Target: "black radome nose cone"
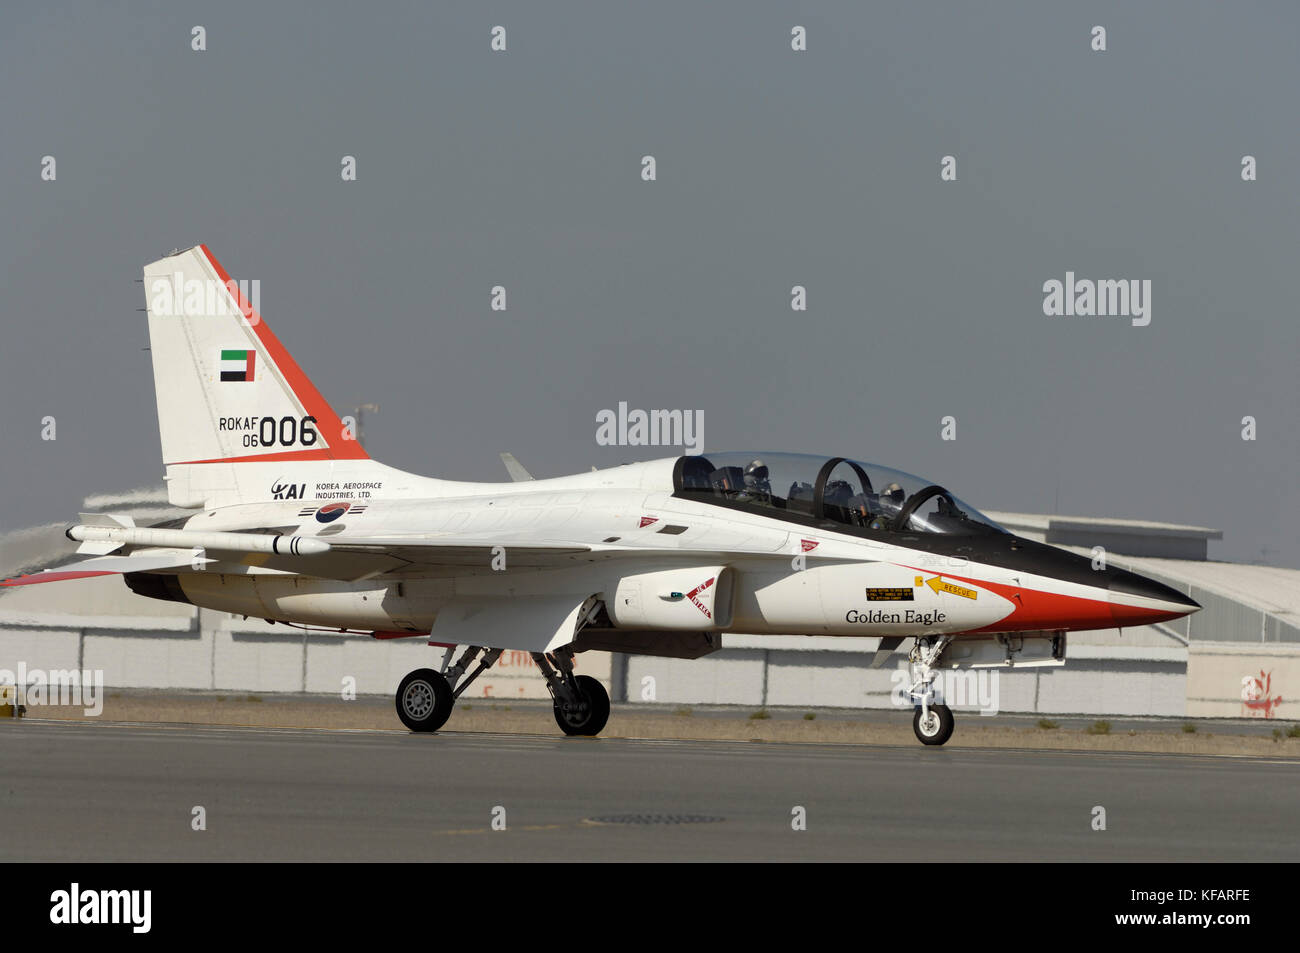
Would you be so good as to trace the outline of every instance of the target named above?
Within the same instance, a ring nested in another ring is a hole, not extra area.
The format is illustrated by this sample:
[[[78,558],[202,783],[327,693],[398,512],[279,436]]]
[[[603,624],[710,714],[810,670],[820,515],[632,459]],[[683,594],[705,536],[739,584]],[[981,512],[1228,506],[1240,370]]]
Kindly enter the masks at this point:
[[[1152,599],[1183,606],[1190,610],[1200,610],[1202,606],[1187,595],[1167,585],[1129,571],[1116,569],[1111,571],[1108,581],[1108,588],[1115,592]]]

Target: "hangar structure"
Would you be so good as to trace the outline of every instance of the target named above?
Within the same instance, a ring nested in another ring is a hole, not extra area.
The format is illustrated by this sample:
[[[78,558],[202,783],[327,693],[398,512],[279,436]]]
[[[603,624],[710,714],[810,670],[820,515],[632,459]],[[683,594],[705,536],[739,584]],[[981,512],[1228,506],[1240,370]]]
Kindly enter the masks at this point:
[[[999,672],[999,710],[1065,714],[1300,718],[1300,570],[1209,561],[1207,544],[1223,535],[1214,529],[1133,520],[1002,513],[988,514],[1012,532],[1091,556],[1103,551],[1107,561],[1183,591],[1203,606],[1202,611],[1168,624],[1069,634],[1066,667]],[[176,603],[150,600],[130,592],[118,576],[62,584],[11,588],[0,593],[0,669],[102,670],[106,687],[244,692],[337,694],[350,684],[358,694],[390,695],[409,670],[438,663],[442,651],[418,639],[378,641],[368,636],[298,628]],[[587,652],[578,657],[578,670],[602,680],[615,701],[700,705],[886,708],[904,656],[894,655],[879,669],[869,667],[880,640],[873,638],[726,635],[718,652],[693,660]],[[0,535],[0,577],[11,577],[74,555],[62,523]],[[509,652],[473,686],[475,696],[495,698],[546,698],[546,688],[527,652]],[[161,487],[86,498],[85,511],[127,513],[140,525],[181,516]]]

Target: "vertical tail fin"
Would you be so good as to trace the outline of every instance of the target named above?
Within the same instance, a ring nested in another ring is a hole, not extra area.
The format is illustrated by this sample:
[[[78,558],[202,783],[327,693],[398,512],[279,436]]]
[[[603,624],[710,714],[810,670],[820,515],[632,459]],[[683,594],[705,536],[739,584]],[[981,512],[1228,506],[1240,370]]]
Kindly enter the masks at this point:
[[[216,498],[229,503],[240,497],[234,465],[369,460],[368,456],[256,311],[259,282],[235,282],[205,246],[200,245],[145,266],[144,278],[161,443],[171,502],[181,506],[213,505]]]

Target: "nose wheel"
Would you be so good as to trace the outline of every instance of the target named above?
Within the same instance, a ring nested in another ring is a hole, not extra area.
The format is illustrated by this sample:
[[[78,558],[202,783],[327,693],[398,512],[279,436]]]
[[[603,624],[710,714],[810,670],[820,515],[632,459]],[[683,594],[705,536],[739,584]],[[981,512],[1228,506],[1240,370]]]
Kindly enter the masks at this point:
[[[933,684],[937,674],[936,667],[953,637],[944,635],[933,638],[918,638],[909,656],[915,677],[909,692],[912,698],[918,703],[914,713],[913,724],[914,734],[923,745],[937,746],[945,744],[952,735],[954,728],[954,717],[948,706],[934,701],[936,696]]]
[[[914,714],[913,727],[915,735],[923,745],[943,745],[952,735],[955,723],[953,714],[947,705],[931,704],[927,708],[917,707]]]

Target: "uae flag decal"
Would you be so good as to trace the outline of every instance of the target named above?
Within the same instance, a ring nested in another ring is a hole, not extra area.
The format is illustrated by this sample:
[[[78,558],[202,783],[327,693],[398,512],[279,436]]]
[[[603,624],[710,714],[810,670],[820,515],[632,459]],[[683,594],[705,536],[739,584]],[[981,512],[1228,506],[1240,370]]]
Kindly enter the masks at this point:
[[[221,361],[220,378],[221,382],[250,382],[254,380],[256,350],[229,350],[223,349],[220,353]]]

